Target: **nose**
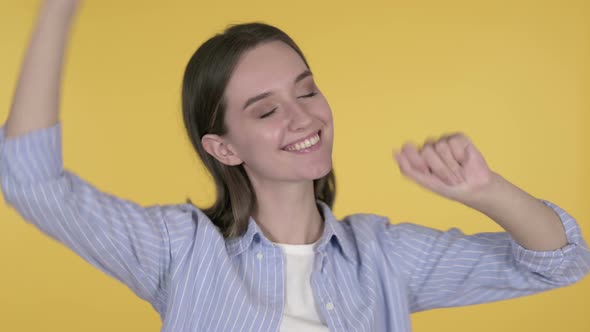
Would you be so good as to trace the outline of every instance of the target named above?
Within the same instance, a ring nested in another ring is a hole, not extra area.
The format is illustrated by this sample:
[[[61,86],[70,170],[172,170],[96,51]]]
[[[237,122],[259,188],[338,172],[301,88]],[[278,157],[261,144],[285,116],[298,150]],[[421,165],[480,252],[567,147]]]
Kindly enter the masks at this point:
[[[306,106],[296,102],[292,102],[289,108],[290,119],[289,124],[289,129],[292,131],[299,131],[307,129],[313,122],[313,118],[306,107]]]

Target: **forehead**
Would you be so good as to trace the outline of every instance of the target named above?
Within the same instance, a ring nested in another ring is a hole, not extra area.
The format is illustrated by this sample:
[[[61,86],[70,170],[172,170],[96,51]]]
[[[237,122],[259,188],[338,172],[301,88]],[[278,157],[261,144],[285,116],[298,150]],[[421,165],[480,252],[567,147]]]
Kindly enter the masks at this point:
[[[302,72],[308,68],[299,55],[291,47],[284,43],[279,41],[273,41],[259,45],[243,54],[235,68],[226,89],[225,93],[229,107],[235,106],[253,96],[265,92],[272,91],[287,87],[292,85],[295,78]]]

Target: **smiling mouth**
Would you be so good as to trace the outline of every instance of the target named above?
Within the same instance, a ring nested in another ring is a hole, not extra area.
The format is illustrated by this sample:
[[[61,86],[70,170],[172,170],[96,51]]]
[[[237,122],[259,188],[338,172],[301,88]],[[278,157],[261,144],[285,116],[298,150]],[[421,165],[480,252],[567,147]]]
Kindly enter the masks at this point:
[[[321,130],[307,138],[296,143],[290,144],[284,147],[283,150],[291,152],[302,151],[304,151],[313,147],[319,144],[321,139]]]

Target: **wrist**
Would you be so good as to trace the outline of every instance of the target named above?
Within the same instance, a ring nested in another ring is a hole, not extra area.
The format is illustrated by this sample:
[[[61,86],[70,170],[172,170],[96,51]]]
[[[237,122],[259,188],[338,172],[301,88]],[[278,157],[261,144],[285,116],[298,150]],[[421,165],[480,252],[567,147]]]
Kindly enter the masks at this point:
[[[471,195],[462,203],[483,213],[485,213],[496,206],[509,194],[510,189],[513,185],[497,173],[493,172],[489,182],[483,187]]]

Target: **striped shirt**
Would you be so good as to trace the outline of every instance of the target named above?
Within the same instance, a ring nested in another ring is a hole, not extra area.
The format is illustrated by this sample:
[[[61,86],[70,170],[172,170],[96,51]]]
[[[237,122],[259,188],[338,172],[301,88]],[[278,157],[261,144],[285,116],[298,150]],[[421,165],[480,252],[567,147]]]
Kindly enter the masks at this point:
[[[203,212],[190,204],[142,206],[101,191],[62,166],[61,123],[53,126],[6,140],[0,127],[0,178],[5,201],[40,230],[68,247],[92,265],[127,285],[133,292],[150,303],[162,318],[162,331],[174,332],[193,331],[278,331],[284,309],[285,279],[283,254],[279,247],[267,239],[252,218],[244,235],[227,241]],[[429,309],[467,305],[518,297],[568,285],[580,280],[590,271],[590,253],[575,219],[555,204],[541,200],[561,217],[569,244],[554,251],[531,251],[519,245],[505,231],[466,235],[456,228],[441,231],[410,223],[391,224],[386,217],[370,214],[356,214],[337,220],[328,206],[318,201],[324,220],[323,234],[314,249],[314,265],[310,280],[315,301],[330,331],[410,331],[410,313]]]

